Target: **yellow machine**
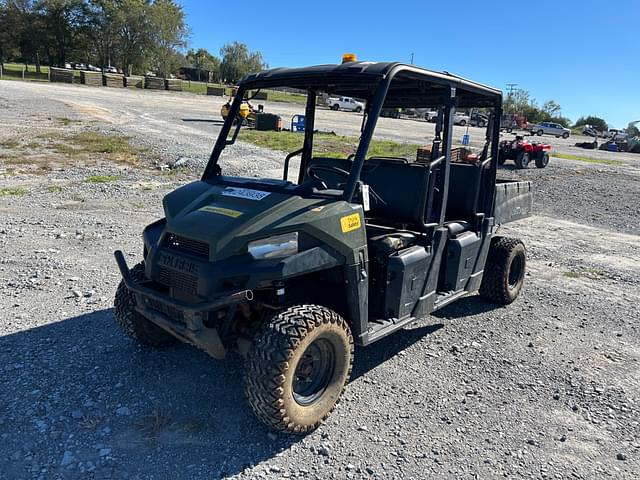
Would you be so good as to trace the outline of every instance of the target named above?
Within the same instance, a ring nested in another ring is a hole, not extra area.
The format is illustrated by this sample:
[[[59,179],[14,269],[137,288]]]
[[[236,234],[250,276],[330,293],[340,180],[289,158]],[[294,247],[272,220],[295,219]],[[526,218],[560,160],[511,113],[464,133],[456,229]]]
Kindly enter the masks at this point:
[[[239,113],[241,117],[245,119],[249,118],[252,113],[253,113],[253,109],[250,104],[246,100],[241,104]],[[231,105],[233,101],[233,96],[221,108],[221,115],[223,119],[227,118]]]

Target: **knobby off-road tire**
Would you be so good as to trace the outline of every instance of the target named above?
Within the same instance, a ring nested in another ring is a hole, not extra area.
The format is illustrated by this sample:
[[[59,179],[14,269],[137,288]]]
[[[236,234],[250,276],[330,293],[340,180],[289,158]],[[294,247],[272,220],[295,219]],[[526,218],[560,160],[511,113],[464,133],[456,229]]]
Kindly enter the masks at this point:
[[[521,240],[507,237],[493,237],[490,247],[479,292],[482,297],[493,302],[508,305],[516,299],[523,287],[526,263],[525,247]]]
[[[314,430],[332,412],[341,396],[351,374],[353,357],[353,340],[349,327],[344,319],[334,311],[321,306],[304,304],[292,306],[277,313],[267,321],[256,335],[253,347],[247,356],[244,374],[245,395],[254,413],[264,424],[275,430],[291,433],[302,434]]]
[[[169,346],[178,342],[176,338],[138,313],[135,309],[136,301],[135,297],[126,286],[122,280],[117,289],[114,301],[115,315],[118,324],[125,334],[137,342],[146,346],[161,347]],[[144,263],[141,262],[130,269],[131,278],[136,282],[144,280],[144,274],[145,270]]]
[[[536,167],[539,168],[544,168],[548,165],[549,161],[549,154],[546,152],[542,152],[542,154],[536,157],[535,162]]]
[[[516,156],[515,163],[517,168],[519,169],[523,169],[527,168],[530,161],[530,158],[529,153],[525,152],[521,152]]]

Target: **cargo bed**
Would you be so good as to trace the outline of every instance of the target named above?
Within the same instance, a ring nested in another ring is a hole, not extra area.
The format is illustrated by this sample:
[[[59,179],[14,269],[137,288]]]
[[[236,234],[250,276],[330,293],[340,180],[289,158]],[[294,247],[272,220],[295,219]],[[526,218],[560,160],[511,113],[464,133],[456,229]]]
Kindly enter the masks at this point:
[[[494,218],[497,225],[502,224],[526,218],[532,214],[533,195],[532,190],[532,185],[530,181],[515,181],[496,179],[496,188]]]

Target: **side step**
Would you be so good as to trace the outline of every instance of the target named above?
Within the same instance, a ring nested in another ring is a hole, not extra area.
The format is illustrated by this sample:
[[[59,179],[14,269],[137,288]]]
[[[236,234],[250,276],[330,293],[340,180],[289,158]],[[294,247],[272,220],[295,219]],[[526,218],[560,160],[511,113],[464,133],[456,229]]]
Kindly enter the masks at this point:
[[[437,293],[434,307],[434,311],[442,308],[456,300],[469,294],[466,290],[461,290],[456,292],[451,291],[449,292],[439,292]]]
[[[367,345],[376,341],[400,329],[407,324],[415,320],[417,318],[409,316],[402,319],[382,319],[370,321],[370,327],[363,339],[363,345]]]

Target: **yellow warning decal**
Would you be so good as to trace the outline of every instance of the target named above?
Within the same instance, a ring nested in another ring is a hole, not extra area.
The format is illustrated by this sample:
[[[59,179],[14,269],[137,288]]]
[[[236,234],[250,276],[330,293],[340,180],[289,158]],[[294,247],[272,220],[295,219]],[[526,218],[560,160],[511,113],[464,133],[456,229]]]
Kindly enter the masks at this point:
[[[360,228],[361,226],[361,222],[360,215],[357,213],[349,215],[340,218],[341,229],[343,233],[347,233]]]
[[[209,213],[213,213],[223,215],[229,217],[236,218],[242,215],[243,212],[231,209],[209,205],[209,206],[200,207],[199,211],[201,211]]]

